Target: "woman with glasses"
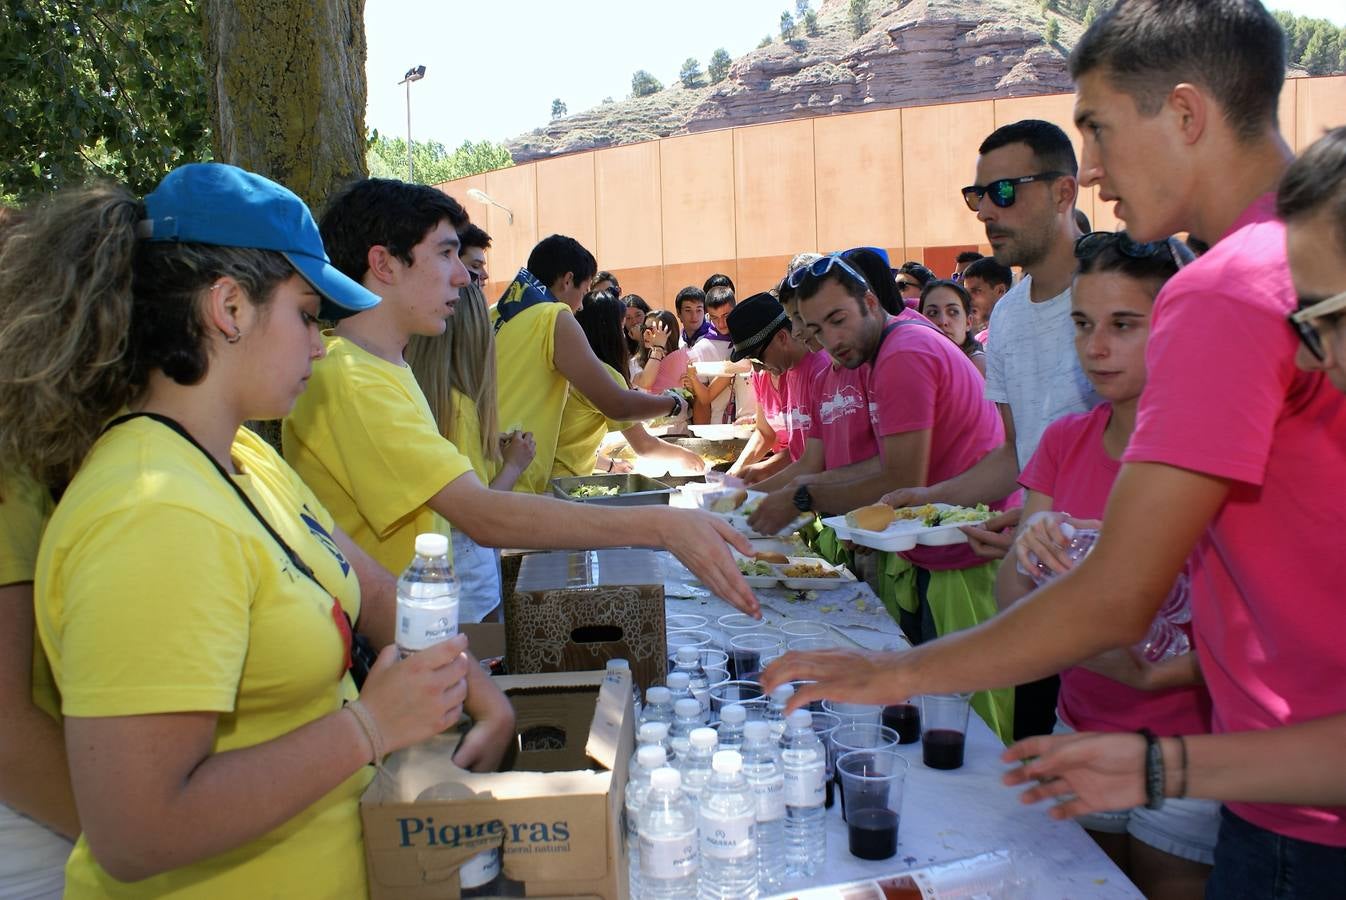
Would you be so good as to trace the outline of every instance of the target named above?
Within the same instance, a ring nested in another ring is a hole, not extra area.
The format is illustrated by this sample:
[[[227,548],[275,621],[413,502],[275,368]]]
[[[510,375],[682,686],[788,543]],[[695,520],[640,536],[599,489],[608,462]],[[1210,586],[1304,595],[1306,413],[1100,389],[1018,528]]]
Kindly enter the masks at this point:
[[[1177,240],[1137,245],[1124,233],[1094,233],[1078,239],[1076,253],[1080,265],[1072,289],[1072,315],[1081,367],[1104,402],[1089,412],[1068,415],[1050,424],[1018,480],[1028,492],[1013,554],[1019,564],[1002,564],[997,579],[997,604],[1004,609],[1032,591],[1036,584],[1026,573],[1037,569],[1039,559],[1054,572],[1071,569],[1060,527],[1066,521],[1078,528],[1097,528],[1133,427],[1146,376],[1145,356],[1152,306],[1160,287],[1192,257]],[[1204,688],[1190,683],[1195,657],[1189,652],[1160,666],[1139,666],[1127,650],[1061,672],[1056,733],[1084,731],[1133,733],[1144,727],[1160,734],[1195,734],[1209,731],[1210,700]],[[1201,898],[1210,867],[1219,826],[1219,805],[1212,800],[1173,800],[1157,811],[1140,807],[1105,811],[1081,818],[1081,824],[1148,897]]]
[[[970,323],[973,308],[971,296],[960,283],[950,280],[936,280],[926,284],[920,293],[919,311],[937,325],[942,332],[965,354],[984,377],[986,370],[986,355],[982,345],[972,334]]]
[[[688,369],[688,350],[680,345],[680,324],[674,314],[666,310],[658,310],[647,315],[643,326],[642,347],[639,358],[640,372],[633,380],[633,386],[652,393],[660,393],[671,388],[680,388],[682,379]]]

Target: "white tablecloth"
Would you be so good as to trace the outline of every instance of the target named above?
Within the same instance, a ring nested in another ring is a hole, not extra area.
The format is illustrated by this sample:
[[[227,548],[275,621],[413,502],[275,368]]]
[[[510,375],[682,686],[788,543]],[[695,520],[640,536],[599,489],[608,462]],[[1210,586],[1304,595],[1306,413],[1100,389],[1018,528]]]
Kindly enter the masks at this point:
[[[827,860],[825,874],[810,881],[798,880],[785,885],[789,889],[870,878],[996,849],[1010,849],[1032,878],[1031,897],[1043,900],[1105,900],[1142,897],[1137,889],[1075,822],[1053,822],[1046,814],[1045,805],[1023,806],[1018,799],[1019,790],[1006,788],[999,782],[1006,765],[998,760],[1003,745],[975,713],[971,714],[963,768],[951,772],[928,769],[922,763],[919,742],[899,748],[912,763],[906,780],[897,856],[877,863],[851,857],[839,801],[827,814]],[[828,624],[838,635],[858,645],[876,649],[906,642],[869,587],[861,585],[817,594],[815,599],[801,601],[795,593],[776,589],[758,592],[766,620],[775,624],[786,618],[819,620]],[[717,617],[737,611],[701,586],[673,557],[665,554],[667,614],[691,613],[707,617],[711,634],[720,639]],[[857,623],[851,613],[837,614],[843,605],[830,595],[844,593],[864,598],[880,612]]]

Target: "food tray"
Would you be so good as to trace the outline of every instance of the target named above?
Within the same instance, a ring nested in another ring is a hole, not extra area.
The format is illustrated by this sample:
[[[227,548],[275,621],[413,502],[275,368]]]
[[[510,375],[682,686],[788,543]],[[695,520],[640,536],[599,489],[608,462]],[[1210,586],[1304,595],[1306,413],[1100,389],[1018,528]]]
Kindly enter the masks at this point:
[[[839,519],[843,528],[849,535],[846,539],[859,545],[888,552],[900,552],[913,549],[917,544],[925,546],[947,546],[967,542],[967,535],[961,530],[964,525],[980,524],[976,522],[964,522],[933,526],[926,526],[915,520],[897,520],[883,531],[877,532],[846,526],[844,516],[824,521],[824,525]],[[957,508],[949,504],[936,503],[931,505],[944,510]]]
[[[747,440],[751,435],[755,427],[750,425],[718,424],[709,424],[697,425],[693,424],[688,427],[694,437],[705,440],[714,441],[730,441]]]
[[[856,583],[856,576],[844,566],[836,566],[816,557],[800,556],[790,556],[790,564],[767,564],[776,575],[745,575],[744,579],[750,586],[760,588],[769,588],[781,586],[791,590],[831,590]],[[783,571],[788,565],[803,564],[821,566],[824,570],[838,572],[838,577],[814,577],[788,578],[784,576]]]
[[[710,360],[708,361],[699,361],[692,363],[694,370],[698,376],[711,378],[732,376],[739,374],[747,374],[751,372],[751,366],[745,366],[744,362],[735,363],[724,360]]]
[[[614,506],[627,506],[668,504],[674,489],[650,477],[635,473],[619,474],[599,474],[583,476],[560,477],[551,479],[550,484],[553,495],[561,499],[590,504]],[[618,488],[617,496],[577,498],[570,495],[573,490],[586,485],[594,485]]]

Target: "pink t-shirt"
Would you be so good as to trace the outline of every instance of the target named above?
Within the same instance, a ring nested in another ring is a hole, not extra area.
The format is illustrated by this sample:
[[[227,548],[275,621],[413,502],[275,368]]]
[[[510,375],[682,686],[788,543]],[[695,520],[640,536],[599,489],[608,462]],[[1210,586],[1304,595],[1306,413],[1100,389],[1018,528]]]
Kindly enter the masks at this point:
[[[835,469],[872,458],[879,452],[868,415],[867,372],[865,368],[852,370],[831,362],[816,373],[812,391],[811,421],[807,438],[822,440],[825,456],[824,469]]]
[[[788,449],[792,461],[797,460],[802,456],[812,422],[813,396],[814,381],[822,370],[831,365],[831,360],[825,351],[815,351],[806,355],[797,364],[782,375],[781,380],[786,428],[788,435]]]
[[[867,395],[871,422],[877,446],[882,447],[883,437],[929,429],[931,433],[927,484],[934,484],[964,472],[1004,441],[1003,422],[994,404],[984,398],[984,380],[967,356],[924,317],[911,309],[889,318],[886,327],[891,327],[868,371]],[[929,570],[961,569],[984,563],[966,543],[943,547],[920,547],[901,555],[909,561]]]
[[[779,378],[775,383],[770,374],[764,371],[755,371],[749,376],[759,410],[775,433],[775,443],[770,452],[784,452],[788,446],[788,434],[786,426],[782,385]]]
[[[1191,601],[1198,654],[1213,704],[1212,726],[1215,733],[1265,729],[1346,712],[1346,555],[1341,552],[1341,525],[1346,503],[1346,400],[1321,373],[1303,373],[1293,364],[1298,341],[1285,319],[1297,304],[1286,261],[1285,227],[1274,218],[1274,196],[1267,194],[1250,206],[1211,250],[1168,282],[1156,300],[1147,352],[1148,378],[1125,463],[1161,463],[1229,480],[1231,492],[1193,552]],[[1256,825],[1290,837],[1338,847],[1346,846],[1346,807],[1229,803],[1230,810]]]
[[[659,393],[671,388],[681,388],[683,378],[687,373],[689,362],[688,348],[681,347],[669,354],[659,363],[659,369],[653,384],[644,389],[651,393]]]
[[[1107,455],[1103,442],[1104,431],[1111,417],[1111,405],[1104,402],[1089,412],[1067,415],[1049,425],[1018,480],[1024,487],[1052,498],[1052,510],[1065,511],[1076,518],[1102,519],[1108,495],[1122,464]],[[1078,731],[1134,731],[1146,726],[1161,736],[1209,732],[1210,698],[1204,687],[1191,687],[1158,691],[1142,691],[1079,667],[1071,667],[1062,672],[1058,711],[1064,722]]]
[[[987,344],[989,339],[989,327],[975,334],[974,339],[980,343],[984,348]]]

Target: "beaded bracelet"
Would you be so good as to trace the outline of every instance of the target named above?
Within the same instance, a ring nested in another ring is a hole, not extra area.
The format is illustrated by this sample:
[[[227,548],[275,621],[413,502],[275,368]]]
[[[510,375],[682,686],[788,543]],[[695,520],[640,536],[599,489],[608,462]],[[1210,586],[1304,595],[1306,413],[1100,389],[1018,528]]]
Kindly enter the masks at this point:
[[[1181,735],[1177,735],[1176,738],[1178,742],[1180,750],[1180,780],[1179,787],[1176,793],[1176,797],[1181,798],[1185,798],[1187,794],[1188,768],[1188,759],[1185,738]]]
[[[1146,809],[1158,810],[1163,806],[1165,774],[1161,748],[1154,733],[1149,728],[1142,728],[1138,732],[1146,741],[1144,776],[1146,795]]]

